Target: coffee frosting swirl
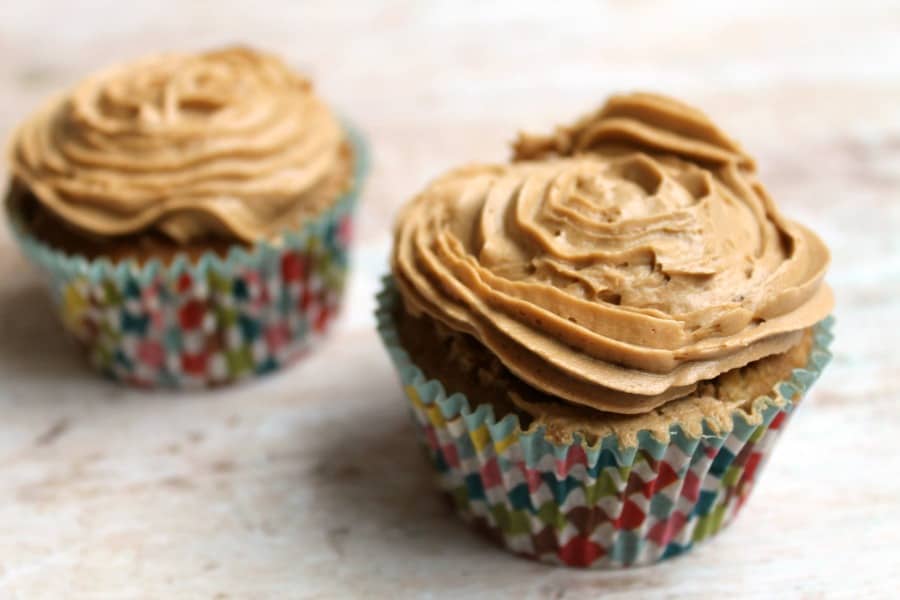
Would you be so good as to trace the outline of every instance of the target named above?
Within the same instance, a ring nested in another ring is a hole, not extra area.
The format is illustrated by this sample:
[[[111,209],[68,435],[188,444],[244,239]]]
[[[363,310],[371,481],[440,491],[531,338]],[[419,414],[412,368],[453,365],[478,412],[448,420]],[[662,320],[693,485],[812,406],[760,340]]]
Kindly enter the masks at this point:
[[[311,84],[273,56],[242,48],[230,48],[196,55],[170,54],[156,56],[107,70],[80,83],[72,92],[55,99],[22,125],[12,140],[12,174],[25,184],[41,205],[78,230],[97,237],[120,236],[149,231],[161,232],[181,244],[215,235],[248,243],[276,236],[326,208],[350,185],[351,157],[341,126],[326,105],[314,94]]]
[[[622,414],[642,413],[693,391],[698,382],[797,345],[804,330],[830,313],[834,300],[823,279],[830,255],[823,243],[809,230],[782,217],[756,176],[753,160],[697,110],[660,96],[637,94],[612,98],[601,110],[549,136],[521,136],[515,145],[515,163],[499,165],[471,165],[441,176],[409,203],[398,219],[392,265],[406,308],[415,314],[423,312],[456,330],[473,334],[516,375],[538,389],[575,403]]]

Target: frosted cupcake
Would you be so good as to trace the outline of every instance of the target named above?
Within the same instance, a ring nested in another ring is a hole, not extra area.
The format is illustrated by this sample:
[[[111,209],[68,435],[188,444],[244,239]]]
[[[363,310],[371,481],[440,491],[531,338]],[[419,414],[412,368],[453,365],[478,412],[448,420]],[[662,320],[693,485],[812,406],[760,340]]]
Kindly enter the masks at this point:
[[[166,54],[115,67],[89,78],[50,102],[21,125],[12,138],[10,157],[12,177],[6,204],[13,228],[27,256],[46,272],[66,328],[87,347],[92,362],[106,374],[137,385],[196,386],[219,384],[270,371],[304,353],[327,328],[339,306],[346,271],[352,212],[364,161],[358,138],[343,126],[306,80],[273,56],[244,48],[231,48],[200,54]]]
[[[470,165],[439,177],[405,207],[397,222],[391,272],[377,312],[382,336],[394,360],[443,489],[451,494],[460,513],[514,552],[553,562],[582,566],[625,566],[651,563],[685,551],[729,522],[745,501],[779,431],[827,360],[832,291],[823,281],[830,255],[816,234],[782,216],[758,180],[753,159],[697,110],[662,96],[635,94],[611,98],[600,110],[548,136],[520,135],[512,164]]]

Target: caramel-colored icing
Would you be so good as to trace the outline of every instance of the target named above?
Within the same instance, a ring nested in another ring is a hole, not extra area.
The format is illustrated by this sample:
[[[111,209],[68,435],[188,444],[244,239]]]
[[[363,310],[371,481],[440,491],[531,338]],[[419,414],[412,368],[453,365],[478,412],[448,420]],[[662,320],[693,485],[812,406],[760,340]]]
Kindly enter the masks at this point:
[[[124,236],[144,232],[160,232],[180,244],[216,236],[248,243],[274,237],[324,210],[350,185],[351,161],[342,127],[327,106],[314,94],[311,84],[273,56],[242,48],[231,48],[199,54],[164,54],[109,69],[85,80],[68,93],[51,101],[22,125],[13,138],[11,164],[14,177],[23,182],[43,206],[76,230],[98,237]]]
[[[641,413],[693,392],[699,382],[795,346],[806,329],[829,314],[834,299],[823,279],[830,258],[826,247],[813,232],[783,217],[757,179],[753,160],[698,110],[664,97],[636,94],[612,98],[601,110],[550,136],[520,136],[512,164],[467,166],[438,178],[407,205],[397,222],[392,268],[405,304],[413,314],[425,313],[453,329],[471,334],[492,351],[511,372],[539,390],[574,403],[621,414]]]

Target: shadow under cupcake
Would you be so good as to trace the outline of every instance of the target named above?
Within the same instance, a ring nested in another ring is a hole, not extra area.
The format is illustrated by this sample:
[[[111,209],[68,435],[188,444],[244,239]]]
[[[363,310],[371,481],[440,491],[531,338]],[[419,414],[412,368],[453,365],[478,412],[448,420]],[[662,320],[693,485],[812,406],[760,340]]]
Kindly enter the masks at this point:
[[[27,257],[44,272],[66,329],[84,346],[92,364],[110,377],[138,386],[197,387],[223,384],[273,371],[305,354],[326,331],[340,308],[347,271],[353,212],[366,166],[365,148],[359,134],[339,121],[314,92],[311,84],[275,57],[244,48],[229,48],[195,55],[163,54],[116,67],[88,78],[32,115],[14,134],[11,149],[12,179],[5,203],[13,231]]]
[[[510,164],[468,165],[436,179],[403,209],[396,227],[391,273],[379,298],[377,316],[380,334],[393,360],[441,488],[451,496],[460,515],[515,553],[549,562],[577,566],[617,567],[648,564],[682,553],[728,524],[742,507],[787,420],[829,359],[831,290],[823,281],[830,254],[815,234],[782,216],[756,177],[754,161],[700,112],[669,98],[645,94],[612,97],[601,109],[547,136],[520,135]]]

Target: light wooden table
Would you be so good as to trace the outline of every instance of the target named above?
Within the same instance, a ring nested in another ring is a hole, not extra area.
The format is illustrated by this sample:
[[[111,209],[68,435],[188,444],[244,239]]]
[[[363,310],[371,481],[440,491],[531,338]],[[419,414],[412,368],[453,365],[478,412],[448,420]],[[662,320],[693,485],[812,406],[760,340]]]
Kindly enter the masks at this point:
[[[469,13],[456,2],[300,3],[142,2],[0,2],[0,133],[4,136],[45,95],[110,61],[170,47],[201,47],[236,40],[256,43],[282,53],[314,78],[321,91],[365,130],[374,146],[374,166],[366,189],[349,303],[336,333],[315,356],[293,369],[250,385],[217,392],[178,395],[128,391],[94,377],[52,319],[34,274],[0,232],[0,598],[273,598],[501,596],[531,598],[761,597],[900,597],[900,137],[900,5],[888,2],[618,2],[563,5],[566,13],[549,14],[545,3],[503,2]],[[584,572],[550,568],[508,556],[466,530],[434,493],[388,362],[372,329],[373,292],[385,267],[389,226],[395,209],[433,175],[464,160],[501,160],[517,127],[543,128],[591,108],[612,91],[637,87],[671,92],[704,107],[760,158],[762,177],[787,213],[819,230],[835,253],[830,279],[838,295],[835,359],[786,434],[751,500],[734,526],[687,556],[652,568],[621,572]]]

